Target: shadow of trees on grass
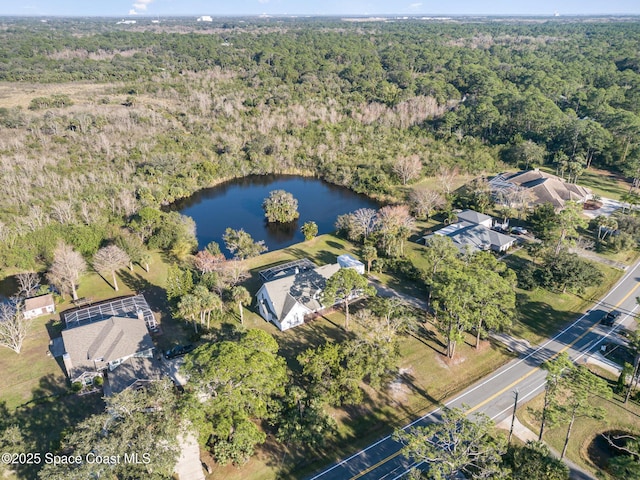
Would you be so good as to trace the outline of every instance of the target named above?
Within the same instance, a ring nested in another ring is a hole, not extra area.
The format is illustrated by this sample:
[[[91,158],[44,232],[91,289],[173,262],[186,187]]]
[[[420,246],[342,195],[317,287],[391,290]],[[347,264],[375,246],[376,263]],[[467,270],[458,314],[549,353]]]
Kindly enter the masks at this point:
[[[35,462],[31,464],[25,463],[14,465],[17,478],[21,479],[30,480],[37,478],[37,474],[44,462],[44,455],[49,452],[54,454],[59,450],[61,439],[67,429],[71,428],[92,414],[103,411],[105,406],[100,393],[81,396],[71,392],[67,387],[65,378],[49,374],[41,379],[38,386],[32,393],[32,400],[20,406],[13,412],[8,411],[5,404],[0,404],[0,434],[6,427],[17,426],[22,436],[22,445],[16,448],[16,453],[24,452],[39,453],[42,459],[40,463]]]

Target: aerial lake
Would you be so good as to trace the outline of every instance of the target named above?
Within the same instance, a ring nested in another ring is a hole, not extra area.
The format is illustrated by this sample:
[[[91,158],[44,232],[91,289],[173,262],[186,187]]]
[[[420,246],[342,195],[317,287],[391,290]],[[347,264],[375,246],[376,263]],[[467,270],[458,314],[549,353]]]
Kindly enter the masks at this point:
[[[263,240],[270,251],[280,249],[305,240],[299,228],[307,221],[313,221],[318,225],[319,235],[335,231],[335,223],[338,216],[362,208],[378,208],[379,204],[365,196],[357,194],[346,188],[333,185],[318,179],[296,176],[266,175],[264,176],[251,176],[230,181],[212,188],[203,190],[174,204],[171,209],[193,218],[197,226],[197,237],[200,250],[212,241],[219,243],[224,253],[230,257],[230,253],[224,248],[222,236],[226,228],[243,229],[251,235],[255,241]],[[298,210],[300,217],[295,221],[288,224],[267,224],[261,204],[272,190],[279,189],[289,192],[298,200]]]

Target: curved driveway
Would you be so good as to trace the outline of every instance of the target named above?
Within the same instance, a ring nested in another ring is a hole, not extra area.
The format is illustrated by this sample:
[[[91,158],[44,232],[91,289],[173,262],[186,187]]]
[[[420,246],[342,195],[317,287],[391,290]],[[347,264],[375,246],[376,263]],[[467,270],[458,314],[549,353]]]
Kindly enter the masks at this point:
[[[552,338],[537,346],[529,348],[517,359],[510,362],[492,374],[482,379],[444,404],[450,408],[467,406],[469,412],[483,412],[498,423],[511,415],[515,390],[519,392],[520,405],[543,391],[546,374],[540,368],[541,363],[567,351],[572,359],[577,362],[600,346],[605,340],[623,324],[629,324],[637,307],[635,297],[640,294],[639,262],[629,269],[622,278],[607,294],[582,316],[567,326]],[[401,455],[402,445],[386,436],[366,448],[312,476],[307,480],[353,480],[357,479],[376,480],[397,480],[415,465]],[[598,323],[604,313],[614,308],[621,310],[623,314],[617,324],[612,327],[603,327]],[[441,408],[437,408],[403,428],[421,426],[438,420]]]

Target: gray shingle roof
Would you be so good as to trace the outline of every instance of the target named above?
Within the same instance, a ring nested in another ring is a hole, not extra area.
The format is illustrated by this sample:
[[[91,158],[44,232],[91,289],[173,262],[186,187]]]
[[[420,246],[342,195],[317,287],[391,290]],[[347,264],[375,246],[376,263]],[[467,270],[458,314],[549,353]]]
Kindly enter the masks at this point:
[[[330,264],[306,271],[302,271],[297,274],[268,282],[263,285],[267,292],[275,309],[274,313],[279,320],[284,319],[294,306],[298,303],[311,311],[316,311],[322,308],[322,305],[317,298],[317,294],[323,290],[326,284],[326,280],[336,273],[341,267],[337,264]]]
[[[459,247],[470,247],[474,250],[498,249],[511,244],[515,241],[515,238],[500,233],[485,227],[468,222],[460,222],[448,226],[433,233],[436,235],[448,236]]]
[[[145,357],[133,357],[126,360],[112,371],[108,373],[108,381],[111,388],[111,393],[119,393],[126,389],[138,381],[148,381],[159,380],[161,377],[160,365],[156,359]]]
[[[68,353],[74,373],[68,372],[72,378],[78,373],[86,371],[96,371],[105,368],[109,362],[117,360],[154,347],[153,342],[144,321],[136,318],[112,317],[108,319],[68,329],[62,331],[62,337],[66,353]]]
[[[491,217],[482,213],[477,212],[473,210],[468,210],[461,211],[457,216],[460,221],[465,221],[476,224],[481,224],[489,220],[493,221]]]

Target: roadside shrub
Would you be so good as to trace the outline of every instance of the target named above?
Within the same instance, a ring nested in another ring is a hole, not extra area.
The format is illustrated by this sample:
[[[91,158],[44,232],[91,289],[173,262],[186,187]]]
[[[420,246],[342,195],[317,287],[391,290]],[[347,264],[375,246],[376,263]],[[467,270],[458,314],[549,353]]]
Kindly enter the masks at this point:
[[[83,386],[83,385],[81,382],[77,381],[78,382],[73,382],[71,386],[71,390],[76,393],[82,390]]]
[[[98,376],[93,379],[93,385],[96,387],[100,387],[103,385],[104,381],[103,377],[102,376]]]
[[[422,280],[422,274],[420,269],[416,268],[410,260],[406,258],[399,259],[386,259],[385,263],[386,271],[398,274],[410,280],[414,281],[418,281]]]
[[[518,287],[527,290],[532,290],[538,286],[536,275],[536,269],[533,265],[529,264],[517,273],[517,283]]]

